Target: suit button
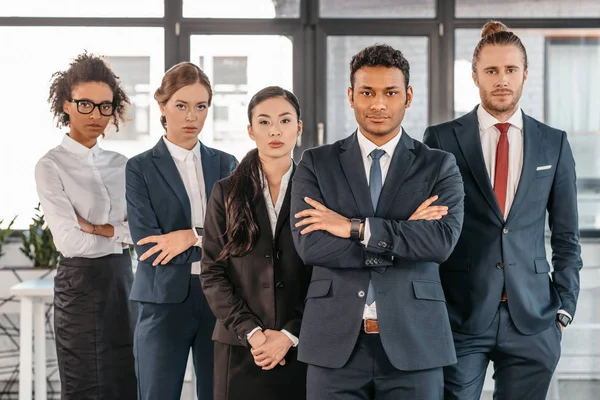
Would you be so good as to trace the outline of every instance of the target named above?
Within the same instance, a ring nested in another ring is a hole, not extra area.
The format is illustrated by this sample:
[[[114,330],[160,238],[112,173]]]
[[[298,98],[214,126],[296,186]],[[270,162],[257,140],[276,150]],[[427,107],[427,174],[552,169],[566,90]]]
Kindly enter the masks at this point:
[[[270,254],[266,254],[265,257],[266,258],[271,258],[271,255]]]
[[[367,259],[365,262],[366,265],[372,265],[372,263],[373,263],[371,259]]]
[[[499,269],[503,269],[504,266],[502,262],[500,262],[496,264],[496,268]]]
[[[365,292],[362,290],[361,290],[357,293],[359,298],[363,298],[365,296]]]
[[[276,257],[278,260],[281,259],[282,251],[280,250],[279,249],[276,253]]]
[[[282,289],[284,287],[284,283],[282,282],[277,282],[276,284],[276,288],[278,289]]]
[[[378,246],[385,248],[387,245],[384,241],[379,241],[378,244]]]
[[[506,234],[504,235],[508,234],[509,230],[506,228],[503,229],[503,234]]]

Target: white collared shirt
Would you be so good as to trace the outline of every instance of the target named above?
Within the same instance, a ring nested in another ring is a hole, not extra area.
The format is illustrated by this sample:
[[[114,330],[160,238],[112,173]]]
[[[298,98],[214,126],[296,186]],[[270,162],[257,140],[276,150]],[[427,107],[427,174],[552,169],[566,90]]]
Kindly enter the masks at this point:
[[[380,159],[380,164],[382,176],[382,180],[383,188],[390,166],[392,157],[403,133],[401,128],[399,133],[393,138],[381,147],[379,147],[364,136],[359,128],[357,132],[357,137],[368,184],[370,183],[370,172],[372,161],[370,155],[373,150],[378,149],[384,150],[385,154]],[[363,319],[377,319],[376,303],[375,301],[370,305],[365,304],[365,309],[363,315]],[[371,235],[370,230],[369,219],[367,218],[365,222],[365,227],[364,238],[362,242],[365,247],[368,243]]]
[[[262,178],[263,194],[268,214],[273,238],[275,235],[275,231],[278,219],[288,187],[290,178],[293,171],[293,162],[291,162],[290,168],[283,176],[280,184],[280,188],[277,200],[275,206],[273,203],[269,188],[268,182],[266,176],[262,174]],[[293,343],[293,347],[298,347],[299,339],[284,329],[280,331],[285,334]],[[247,334],[247,340],[256,332],[262,328],[257,327]]]
[[[203,172],[201,160],[200,145],[198,141],[191,151],[181,147],[171,142],[163,135],[163,140],[174,161],[187,193],[191,208],[191,222],[192,227],[203,227],[204,223],[204,215],[207,204]],[[191,274],[200,275],[200,261],[191,264]],[[202,246],[199,239],[194,246]]]
[[[123,243],[132,244],[126,213],[125,186],[125,169],[127,158],[118,153],[101,149],[97,144],[90,149],[76,141],[66,134],[61,144],[47,152],[37,163],[35,169],[35,178],[37,191],[47,223],[52,233],[55,246],[65,257],[76,257],[97,258],[112,254],[123,254]],[[110,238],[81,231],[77,216],[95,225],[111,224],[114,228],[114,235]]]
[[[509,145],[509,159],[507,189],[505,208],[505,219],[508,214],[513,203],[518,186],[523,164],[523,115],[519,107],[507,122],[511,124],[507,133]],[[500,137],[500,131],[493,125],[501,123],[480,105],[477,110],[477,115],[483,154],[487,171],[492,187],[494,188],[496,155],[498,142]]]

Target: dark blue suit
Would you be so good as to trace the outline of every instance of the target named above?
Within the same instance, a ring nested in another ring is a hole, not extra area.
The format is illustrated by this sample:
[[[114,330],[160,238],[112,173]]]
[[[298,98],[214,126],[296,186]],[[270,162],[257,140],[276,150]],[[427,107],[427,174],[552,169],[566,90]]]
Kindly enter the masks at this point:
[[[428,145],[454,154],[463,177],[466,195],[464,224],[460,239],[451,257],[440,267],[459,363],[445,370],[447,398],[478,399],[489,359],[495,362],[496,399],[544,398],[554,369],[559,358],[561,333],[556,321],[557,310],[562,309],[574,317],[579,289],[579,271],[582,266],[580,255],[576,188],[575,165],[565,132],[554,129],[524,114],[523,119],[524,154],[522,171],[514,201],[506,220],[500,211],[484,162],[476,109],[456,120],[428,128],[423,141]],[[545,252],[545,232],[546,210],[552,234],[553,268],[552,274]],[[503,287],[507,294],[507,302],[499,305]]]
[[[463,189],[461,176],[452,155],[428,148],[403,133],[392,157],[376,210],[373,207],[356,133],[343,140],[305,152],[294,176],[291,202],[293,215],[309,207],[303,199],[306,195],[347,218],[369,218],[371,236],[367,246],[357,241],[335,237],[324,230],[301,235],[302,228],[292,228],[295,247],[306,265],[314,265],[300,333],[299,360],[309,364],[308,399],[345,399],[351,391],[358,398],[390,398],[439,399],[442,385],[441,367],[456,362],[451,332],[438,270],[439,264],[448,257],[459,237],[463,215]],[[439,221],[407,221],[423,201],[435,194],[440,195],[439,203],[449,206],[449,214]],[[367,288],[371,278],[374,288],[380,334],[370,335],[361,333]],[[434,371],[435,382],[424,382],[419,396],[414,391],[422,370]],[[362,368],[367,369],[358,376],[352,374]],[[397,391],[398,386],[405,386],[408,391]],[[331,382],[340,390],[331,388]]]
[[[141,303],[134,343],[138,381],[138,398],[144,400],[179,400],[188,356],[191,348],[197,377],[198,400],[212,400],[213,345],[211,337],[215,322],[201,289],[199,279],[191,279],[191,263],[201,260],[201,248],[194,246],[175,257],[166,265],[151,266],[156,255],[138,263],[130,298]],[[126,191],[129,225],[134,243],[147,236],[166,234],[173,231],[191,229],[191,206],[185,187],[172,157],[161,137],[154,148],[130,159],[126,168]],[[215,182],[230,175],[237,165],[237,160],[232,155],[207,147],[200,143],[201,160],[207,199]],[[136,254],[141,255],[154,244],[136,246]]]

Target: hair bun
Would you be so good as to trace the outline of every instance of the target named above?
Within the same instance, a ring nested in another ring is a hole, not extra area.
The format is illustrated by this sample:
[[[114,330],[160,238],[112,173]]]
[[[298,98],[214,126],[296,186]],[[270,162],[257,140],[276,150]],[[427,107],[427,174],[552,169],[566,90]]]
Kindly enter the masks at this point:
[[[505,31],[507,32],[509,31],[507,26],[502,23],[498,21],[488,21],[490,22],[486,23],[482,29],[481,36],[482,38],[486,36]]]

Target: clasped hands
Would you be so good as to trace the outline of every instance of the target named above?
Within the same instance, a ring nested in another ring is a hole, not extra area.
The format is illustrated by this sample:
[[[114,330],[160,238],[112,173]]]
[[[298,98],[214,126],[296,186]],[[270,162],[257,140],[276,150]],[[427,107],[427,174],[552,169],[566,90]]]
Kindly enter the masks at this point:
[[[285,356],[293,344],[289,337],[280,331],[268,329],[264,331],[256,331],[248,340],[251,346],[251,353],[254,359],[256,365],[260,367],[264,370],[270,370],[279,364],[281,366],[285,365]]]

